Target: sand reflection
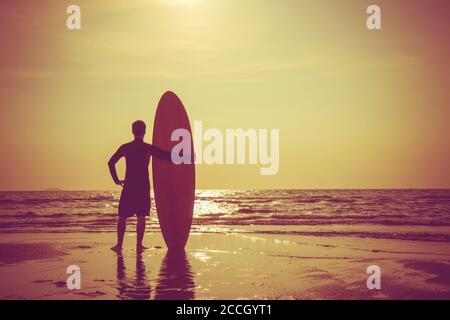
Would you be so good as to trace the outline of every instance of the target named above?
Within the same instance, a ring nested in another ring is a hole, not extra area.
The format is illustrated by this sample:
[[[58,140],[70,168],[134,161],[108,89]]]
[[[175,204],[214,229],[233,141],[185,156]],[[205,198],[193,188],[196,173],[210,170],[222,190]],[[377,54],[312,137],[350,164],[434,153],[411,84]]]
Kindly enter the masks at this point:
[[[184,251],[168,251],[161,265],[156,288],[155,299],[164,300],[186,300],[195,298],[195,285],[191,268],[188,257]]]
[[[135,276],[133,279],[129,279],[126,273],[126,269],[122,253],[117,255],[117,267],[118,297],[121,299],[146,300],[150,298],[151,292],[151,287],[148,278],[146,274],[146,270],[144,262],[141,253],[136,253],[136,265]]]

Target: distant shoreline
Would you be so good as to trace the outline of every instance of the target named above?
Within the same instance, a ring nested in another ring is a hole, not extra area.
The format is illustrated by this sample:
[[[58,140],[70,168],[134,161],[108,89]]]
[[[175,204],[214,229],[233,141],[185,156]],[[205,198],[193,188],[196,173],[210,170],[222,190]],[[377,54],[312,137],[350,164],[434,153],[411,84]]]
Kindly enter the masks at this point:
[[[54,192],[58,191],[56,192],[67,191],[60,188],[47,188],[40,191],[49,192]]]

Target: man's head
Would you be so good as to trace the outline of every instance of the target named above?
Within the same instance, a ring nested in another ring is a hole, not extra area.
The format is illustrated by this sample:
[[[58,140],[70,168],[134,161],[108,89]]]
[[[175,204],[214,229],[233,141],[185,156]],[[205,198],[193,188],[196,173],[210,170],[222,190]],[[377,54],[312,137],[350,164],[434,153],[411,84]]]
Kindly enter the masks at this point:
[[[146,132],[146,126],[145,122],[141,120],[136,120],[138,121],[133,122],[132,127],[132,131],[135,137],[138,138],[143,138]]]

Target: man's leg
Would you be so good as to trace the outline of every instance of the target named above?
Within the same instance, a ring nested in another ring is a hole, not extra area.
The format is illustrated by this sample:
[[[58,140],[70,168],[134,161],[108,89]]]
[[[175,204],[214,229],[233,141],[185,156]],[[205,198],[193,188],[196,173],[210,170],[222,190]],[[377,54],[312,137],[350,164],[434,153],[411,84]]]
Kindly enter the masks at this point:
[[[126,226],[127,218],[125,217],[121,217],[119,216],[117,227],[117,244],[113,247],[111,248],[113,251],[120,252],[122,249],[125,231],[126,231]]]
[[[144,236],[146,224],[146,217],[144,216],[137,216],[137,244],[136,246],[137,250],[142,250],[147,248],[142,245]]]

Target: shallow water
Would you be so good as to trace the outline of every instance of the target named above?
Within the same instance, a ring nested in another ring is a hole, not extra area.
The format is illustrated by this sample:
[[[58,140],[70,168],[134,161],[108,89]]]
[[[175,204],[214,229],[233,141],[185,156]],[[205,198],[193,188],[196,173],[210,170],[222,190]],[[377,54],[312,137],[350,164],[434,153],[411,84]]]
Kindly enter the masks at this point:
[[[239,191],[235,190],[197,190],[192,232],[241,233],[245,232],[290,234],[324,236],[346,236],[368,238],[381,238],[438,241],[450,242],[450,190],[258,190]],[[44,192],[0,192],[0,233],[21,232],[87,232],[96,231],[113,232],[115,228],[118,202],[120,193],[111,191],[64,191]],[[153,200],[150,230],[158,230],[159,228]]]

